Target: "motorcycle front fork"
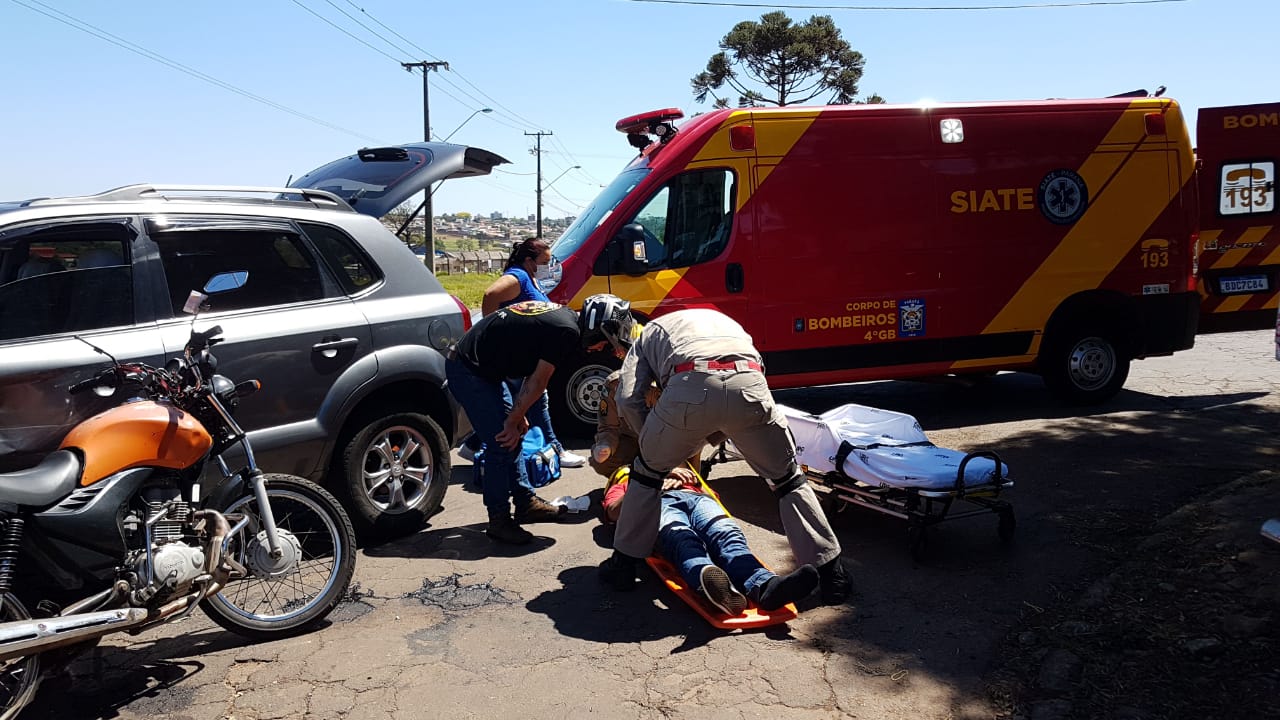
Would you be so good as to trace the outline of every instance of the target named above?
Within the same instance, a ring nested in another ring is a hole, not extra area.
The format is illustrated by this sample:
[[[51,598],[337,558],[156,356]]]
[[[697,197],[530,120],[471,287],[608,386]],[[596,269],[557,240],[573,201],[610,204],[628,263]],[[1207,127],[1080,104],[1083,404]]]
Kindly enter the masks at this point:
[[[258,504],[259,510],[259,518],[266,533],[269,556],[273,559],[279,559],[283,553],[281,546],[272,508],[268,500],[263,473],[256,465],[251,450],[247,441],[242,443],[246,452],[247,461],[245,469],[241,473],[249,485]],[[215,456],[224,477],[230,478],[234,474],[229,469],[221,455]]]

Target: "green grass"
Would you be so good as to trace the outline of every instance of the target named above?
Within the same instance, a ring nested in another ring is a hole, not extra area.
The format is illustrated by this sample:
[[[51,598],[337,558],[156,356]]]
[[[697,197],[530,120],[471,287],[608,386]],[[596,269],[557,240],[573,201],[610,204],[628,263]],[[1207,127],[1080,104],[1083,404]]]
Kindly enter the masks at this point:
[[[500,273],[485,274],[471,273],[464,274],[446,274],[438,275],[437,278],[448,292],[460,298],[468,308],[476,309],[481,306],[484,291],[499,277]]]

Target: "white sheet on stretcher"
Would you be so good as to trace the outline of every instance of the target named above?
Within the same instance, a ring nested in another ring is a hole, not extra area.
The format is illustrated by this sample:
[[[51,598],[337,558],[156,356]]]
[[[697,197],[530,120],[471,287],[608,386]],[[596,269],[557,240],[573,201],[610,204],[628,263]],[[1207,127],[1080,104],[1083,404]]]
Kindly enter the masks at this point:
[[[797,443],[798,462],[812,472],[822,474],[835,472],[836,455],[844,440],[855,446],[844,462],[844,473],[868,486],[941,490],[954,489],[960,464],[966,453],[938,447],[931,443],[914,417],[906,414],[855,404],[847,404],[818,415],[812,415],[781,405],[777,406],[786,416]],[[975,456],[965,467],[965,487],[989,484],[995,476],[996,462],[988,458]],[[1008,466],[1002,462],[1002,475],[1008,477]]]

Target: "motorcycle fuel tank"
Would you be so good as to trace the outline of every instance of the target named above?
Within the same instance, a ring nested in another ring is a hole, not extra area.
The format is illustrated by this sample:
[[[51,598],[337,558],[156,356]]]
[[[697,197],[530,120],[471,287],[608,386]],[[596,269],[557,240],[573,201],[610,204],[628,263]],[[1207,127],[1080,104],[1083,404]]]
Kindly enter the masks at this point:
[[[180,470],[194,464],[212,448],[212,436],[196,418],[171,405],[148,401],[140,401],[127,404],[99,413],[73,428],[62,442],[60,449],[77,448],[84,454],[85,465],[80,485],[88,486],[122,470],[139,467],[157,467]]]

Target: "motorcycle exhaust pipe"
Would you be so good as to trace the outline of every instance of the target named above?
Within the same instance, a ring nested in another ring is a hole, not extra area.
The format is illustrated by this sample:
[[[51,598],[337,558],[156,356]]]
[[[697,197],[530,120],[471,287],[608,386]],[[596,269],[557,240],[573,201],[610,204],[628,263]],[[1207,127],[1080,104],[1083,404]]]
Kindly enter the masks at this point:
[[[140,608],[127,608],[39,619],[16,621],[0,624],[0,661],[21,657],[91,640],[140,625],[146,621],[149,612]]]

